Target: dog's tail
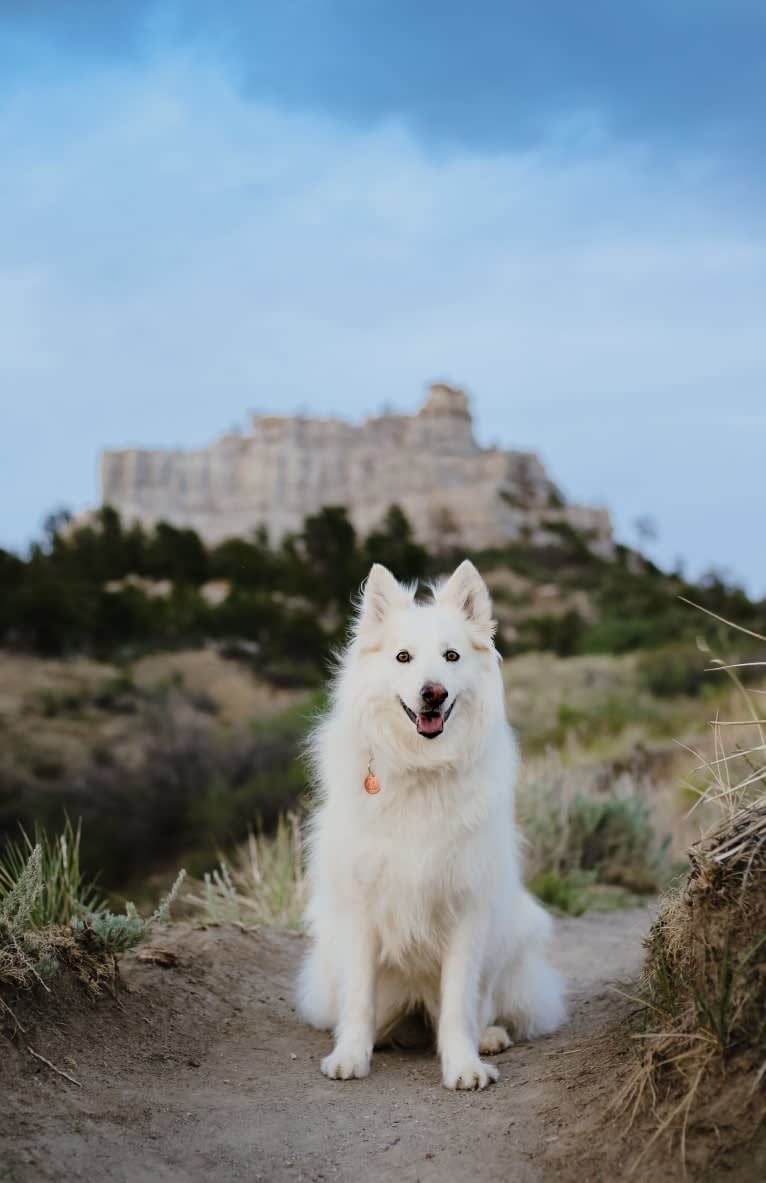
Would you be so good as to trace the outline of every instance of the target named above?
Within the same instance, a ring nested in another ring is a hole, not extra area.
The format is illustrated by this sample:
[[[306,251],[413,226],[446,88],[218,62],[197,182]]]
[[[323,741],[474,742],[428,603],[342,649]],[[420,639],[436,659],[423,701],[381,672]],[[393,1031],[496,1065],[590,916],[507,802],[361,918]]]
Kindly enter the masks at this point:
[[[552,918],[530,894],[524,891],[518,899],[515,929],[515,949],[508,970],[503,979],[497,1004],[498,1019],[511,1024],[517,1037],[527,1038],[550,1033],[558,1028],[566,1019],[563,982],[560,973],[547,961],[546,952],[552,933]]]

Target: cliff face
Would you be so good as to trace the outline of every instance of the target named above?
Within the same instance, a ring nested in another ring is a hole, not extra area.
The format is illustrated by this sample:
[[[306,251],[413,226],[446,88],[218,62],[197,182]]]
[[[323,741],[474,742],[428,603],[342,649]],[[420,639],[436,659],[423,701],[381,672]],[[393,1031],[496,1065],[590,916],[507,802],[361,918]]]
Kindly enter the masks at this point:
[[[612,530],[607,510],[564,505],[538,458],[532,453],[479,448],[474,439],[468,400],[463,391],[436,384],[420,411],[413,416],[386,414],[356,426],[340,420],[254,416],[250,435],[227,435],[201,451],[107,451],[102,456],[102,499],[127,519],[150,525],[161,519],[194,529],[210,544],[232,536],[249,536],[258,526],[265,526],[273,542],[301,528],[304,518],[324,505],[345,505],[357,529],[363,534],[376,527],[392,502],[399,504],[412,522],[419,539],[435,549],[451,541],[472,549],[497,546],[522,537],[544,544],[554,520],[592,534],[592,548],[605,556],[612,552]]]

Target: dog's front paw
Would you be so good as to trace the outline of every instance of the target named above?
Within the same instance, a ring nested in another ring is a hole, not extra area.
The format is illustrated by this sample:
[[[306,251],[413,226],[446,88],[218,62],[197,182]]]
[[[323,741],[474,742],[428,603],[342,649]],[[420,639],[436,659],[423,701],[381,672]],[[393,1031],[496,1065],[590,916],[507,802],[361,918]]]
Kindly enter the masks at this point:
[[[339,1080],[358,1079],[366,1077],[370,1071],[370,1055],[364,1050],[345,1049],[337,1046],[332,1053],[322,1059],[321,1064],[321,1070],[328,1078]]]
[[[444,1063],[442,1078],[445,1087],[455,1090],[480,1090],[497,1081],[499,1076],[499,1070],[492,1065],[486,1064],[477,1057],[457,1063]]]

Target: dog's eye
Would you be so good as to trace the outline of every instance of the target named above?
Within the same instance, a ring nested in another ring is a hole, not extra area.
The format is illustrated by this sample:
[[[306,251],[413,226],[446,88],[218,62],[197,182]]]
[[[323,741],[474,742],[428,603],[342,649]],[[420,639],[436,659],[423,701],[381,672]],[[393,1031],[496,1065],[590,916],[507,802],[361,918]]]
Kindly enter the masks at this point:
[[[457,662],[460,658],[460,654],[453,649],[449,649],[444,653],[445,659],[449,662]]]
[[[401,663],[409,663],[412,659],[411,654],[405,650],[400,650],[396,655],[396,660]]]

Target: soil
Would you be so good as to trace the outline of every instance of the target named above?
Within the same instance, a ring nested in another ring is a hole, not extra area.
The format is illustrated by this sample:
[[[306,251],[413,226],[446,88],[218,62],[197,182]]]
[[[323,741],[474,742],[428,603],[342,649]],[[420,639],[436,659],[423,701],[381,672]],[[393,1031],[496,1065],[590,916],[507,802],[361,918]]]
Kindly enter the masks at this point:
[[[437,1060],[432,1052],[376,1052],[371,1076],[364,1081],[330,1082],[319,1073],[319,1060],[329,1047],[329,1037],[300,1025],[292,1007],[290,986],[303,943],[298,935],[266,930],[174,928],[152,939],[155,956],[170,965],[145,960],[146,948],[123,958],[118,994],[90,1001],[78,983],[62,981],[54,993],[9,999],[22,1032],[6,1012],[0,1044],[0,1182],[7,1183],[108,1179],[112,1183],[236,1183],[318,1181],[461,1183],[465,1180],[581,1183],[624,1178],[648,1137],[646,1125],[627,1130],[626,1116],[607,1116],[607,1108],[636,1062],[636,1042],[630,1036],[630,983],[638,973],[649,912],[636,910],[558,921],[557,959],[569,982],[572,1021],[555,1036],[516,1044],[497,1058],[501,1081],[482,1093],[450,1093],[440,1085]],[[764,1162],[752,1146],[741,1160],[732,1157],[704,1176],[748,1183],[764,1177]],[[631,1178],[664,1182],[684,1178],[677,1154],[664,1150],[643,1161]],[[70,1082],[31,1054],[29,1047],[79,1083]]]

